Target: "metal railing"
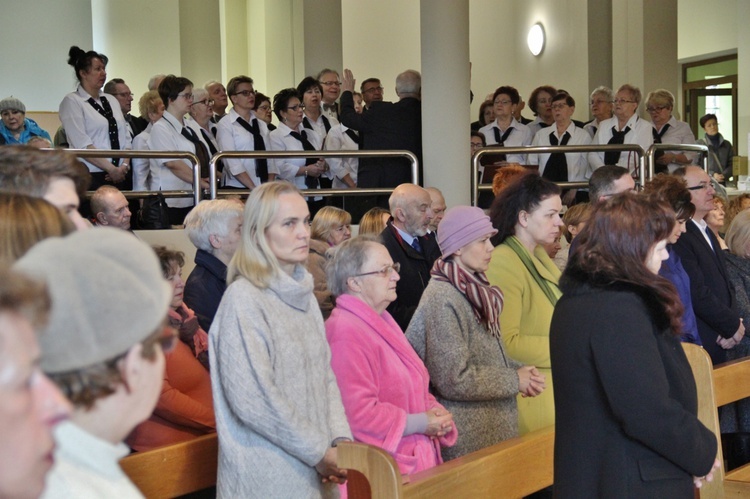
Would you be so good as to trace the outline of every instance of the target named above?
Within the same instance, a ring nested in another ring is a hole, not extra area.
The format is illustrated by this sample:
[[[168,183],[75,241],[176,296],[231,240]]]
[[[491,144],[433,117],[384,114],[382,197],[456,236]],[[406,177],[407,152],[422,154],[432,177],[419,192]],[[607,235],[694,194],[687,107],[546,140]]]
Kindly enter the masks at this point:
[[[655,170],[656,166],[655,161],[655,156],[658,151],[693,151],[702,153],[702,167],[708,174],[708,148],[706,145],[692,144],[652,144],[646,153],[646,160],[648,167],[648,179],[653,178],[655,174]]]
[[[388,150],[366,151],[362,150],[340,151],[221,151],[213,156],[209,164],[209,199],[216,199],[217,195],[250,194],[250,189],[233,189],[217,190],[217,176],[216,163],[222,159],[263,159],[286,158],[306,158],[310,157],[323,158],[399,157],[409,159],[411,168],[412,183],[418,184],[418,159],[412,152],[404,150]],[[319,196],[323,197],[342,196],[389,195],[394,188],[374,188],[332,189],[305,189],[300,192],[306,196]]]
[[[160,193],[168,198],[187,197],[193,197],[196,206],[200,201],[202,196],[202,192],[200,184],[200,167],[199,160],[195,154],[187,152],[177,151],[144,151],[122,150],[88,149],[68,149],[67,151],[81,158],[137,158],[160,159],[166,158],[171,159],[185,159],[191,162],[193,177],[193,187],[192,191],[182,190],[158,191],[122,191],[126,198],[131,199],[138,199],[145,198]],[[93,192],[89,191],[86,196],[90,197]]]
[[[479,174],[480,160],[484,155],[499,154],[508,155],[522,153],[527,154],[553,153],[557,152],[578,153],[617,151],[621,152],[626,151],[633,152],[638,155],[638,165],[637,169],[641,185],[645,185],[646,177],[646,169],[644,163],[645,152],[640,146],[633,144],[609,145],[541,146],[487,147],[478,149],[472,157],[472,173],[470,198],[472,206],[477,206],[479,191],[492,191],[492,184],[479,184]],[[556,182],[562,188],[575,188],[588,187],[588,182],[581,181],[577,182]]]

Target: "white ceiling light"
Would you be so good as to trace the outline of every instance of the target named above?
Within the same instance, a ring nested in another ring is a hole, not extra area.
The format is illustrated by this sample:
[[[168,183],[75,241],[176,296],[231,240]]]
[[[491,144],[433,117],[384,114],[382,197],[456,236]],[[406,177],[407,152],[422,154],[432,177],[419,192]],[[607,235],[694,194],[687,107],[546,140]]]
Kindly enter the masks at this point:
[[[527,44],[530,51],[534,56],[540,55],[544,48],[545,42],[545,33],[543,27],[540,23],[535,23],[530,29],[527,38]]]

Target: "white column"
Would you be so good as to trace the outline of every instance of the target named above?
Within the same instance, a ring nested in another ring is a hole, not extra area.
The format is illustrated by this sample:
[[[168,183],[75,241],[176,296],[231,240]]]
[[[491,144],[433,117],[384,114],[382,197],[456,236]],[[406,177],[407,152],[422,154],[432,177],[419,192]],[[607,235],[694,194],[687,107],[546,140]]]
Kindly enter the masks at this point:
[[[422,0],[420,6],[422,82],[422,123],[424,174],[424,185],[441,189],[449,207],[470,202],[470,128],[469,13],[469,0]]]

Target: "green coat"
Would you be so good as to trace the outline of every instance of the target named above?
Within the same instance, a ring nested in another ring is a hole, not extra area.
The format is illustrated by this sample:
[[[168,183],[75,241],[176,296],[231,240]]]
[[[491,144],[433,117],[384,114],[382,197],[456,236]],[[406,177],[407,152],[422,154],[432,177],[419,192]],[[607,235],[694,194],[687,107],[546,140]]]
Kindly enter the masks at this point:
[[[518,396],[519,430],[521,435],[554,424],[554,410],[553,387],[550,365],[549,330],[554,307],[513,250],[505,244],[501,244],[494,249],[491,263],[486,274],[491,284],[499,286],[504,295],[504,306],[500,316],[501,332],[506,352],[514,359],[526,365],[535,365],[546,378],[546,390],[540,395],[533,398]],[[558,297],[562,294],[557,287],[561,273],[542,246],[537,246],[531,258],[541,277],[548,281]]]

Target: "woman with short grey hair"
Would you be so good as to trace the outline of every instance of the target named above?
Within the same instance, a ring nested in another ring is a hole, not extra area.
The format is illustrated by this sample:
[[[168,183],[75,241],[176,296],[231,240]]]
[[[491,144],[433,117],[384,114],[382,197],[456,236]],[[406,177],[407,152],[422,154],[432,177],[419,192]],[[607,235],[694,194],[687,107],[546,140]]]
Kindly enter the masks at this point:
[[[185,228],[189,238],[197,250],[195,257],[195,266],[185,284],[184,301],[196,314],[202,328],[208,332],[226,288],[226,279],[227,267],[238,245],[242,225],[243,203],[236,199],[204,200],[190,212],[185,220]]]
[[[332,256],[327,268],[329,284],[336,299],[336,306],[326,322],[326,333],[331,350],[331,366],[337,378],[349,425],[356,440],[383,448],[394,457],[402,474],[407,475],[442,464],[441,447],[455,444],[457,435],[452,416],[429,392],[430,378],[424,364],[406,339],[402,331],[386,308],[396,297],[399,263],[394,263],[387,249],[373,238],[366,236],[347,240],[331,250]]]

